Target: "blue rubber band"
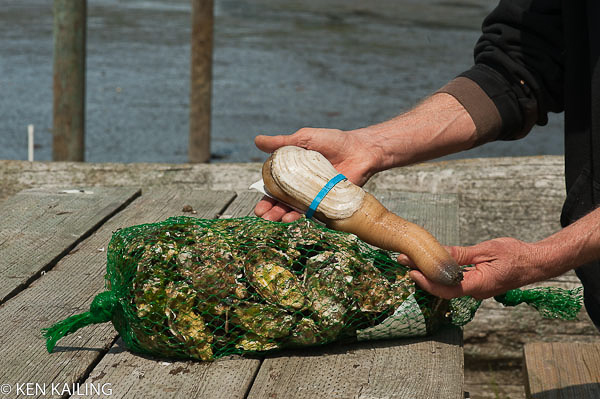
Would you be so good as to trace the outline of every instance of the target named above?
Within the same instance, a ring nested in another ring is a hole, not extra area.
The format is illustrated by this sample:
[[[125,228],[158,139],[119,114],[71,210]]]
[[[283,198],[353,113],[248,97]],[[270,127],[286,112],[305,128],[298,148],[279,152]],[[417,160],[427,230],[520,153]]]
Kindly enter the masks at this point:
[[[342,174],[338,174],[329,181],[319,192],[313,200],[306,212],[305,215],[308,219],[312,218],[317,208],[321,202],[332,188],[339,182],[348,179]]]

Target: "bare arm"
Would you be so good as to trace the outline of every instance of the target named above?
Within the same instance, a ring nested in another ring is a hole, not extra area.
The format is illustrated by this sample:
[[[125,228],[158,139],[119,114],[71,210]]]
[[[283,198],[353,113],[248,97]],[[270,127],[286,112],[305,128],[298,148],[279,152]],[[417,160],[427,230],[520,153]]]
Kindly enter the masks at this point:
[[[474,147],[478,141],[475,124],[467,111],[453,96],[443,93],[436,93],[408,112],[383,123],[356,130],[355,133],[364,135],[369,138],[373,150],[377,155],[372,166],[372,171],[377,172],[395,167],[408,165],[437,158],[442,156],[459,152]]]

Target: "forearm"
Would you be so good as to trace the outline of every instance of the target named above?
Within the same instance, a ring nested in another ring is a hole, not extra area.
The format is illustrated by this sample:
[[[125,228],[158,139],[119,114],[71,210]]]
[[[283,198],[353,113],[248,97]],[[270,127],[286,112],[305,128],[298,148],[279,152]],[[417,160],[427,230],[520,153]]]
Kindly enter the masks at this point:
[[[375,155],[376,162],[373,166],[373,173],[394,167],[407,165],[462,151],[473,147],[477,142],[476,128],[472,118],[462,105],[451,95],[444,93],[437,93],[427,99],[410,111],[385,122],[353,131],[368,141],[370,149]]]
[[[536,280],[549,278],[557,276],[577,267],[596,260],[600,260],[600,208],[591,212],[576,222],[566,227],[549,237],[533,244],[541,276]]]

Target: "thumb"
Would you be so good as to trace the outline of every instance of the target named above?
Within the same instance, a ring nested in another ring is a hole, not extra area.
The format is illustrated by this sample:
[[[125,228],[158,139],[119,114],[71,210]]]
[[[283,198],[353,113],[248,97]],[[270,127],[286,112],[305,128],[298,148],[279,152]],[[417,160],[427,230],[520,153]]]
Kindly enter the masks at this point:
[[[256,136],[254,141],[257,148],[264,152],[269,153],[273,152],[279,148],[288,145],[294,145],[294,141],[292,137],[293,136],[285,135],[270,136],[262,135]]]
[[[464,247],[458,246],[447,246],[446,249],[449,253],[456,261],[460,265],[467,265],[477,263],[477,257],[481,254],[477,246]]]

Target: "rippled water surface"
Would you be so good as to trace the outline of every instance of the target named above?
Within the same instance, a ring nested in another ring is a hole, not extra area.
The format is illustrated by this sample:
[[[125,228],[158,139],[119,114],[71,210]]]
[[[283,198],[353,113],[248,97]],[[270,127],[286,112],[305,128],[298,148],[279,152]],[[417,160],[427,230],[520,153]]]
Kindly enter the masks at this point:
[[[433,1],[361,0],[216,0],[212,130],[213,161],[230,162],[262,161],[266,156],[253,147],[253,137],[257,134],[290,133],[304,126],[352,129],[388,119],[407,109],[471,65],[473,46],[478,37],[481,20],[494,7],[495,1],[485,0]],[[187,158],[189,75],[190,4],[188,0],[88,0],[86,160],[96,162],[185,162]],[[50,160],[52,141],[52,0],[4,0],[0,14],[0,159],[27,159],[27,124],[36,126],[36,160]],[[488,145],[454,157],[508,156],[562,153],[562,117],[555,114],[547,127],[535,129],[525,140]]]

